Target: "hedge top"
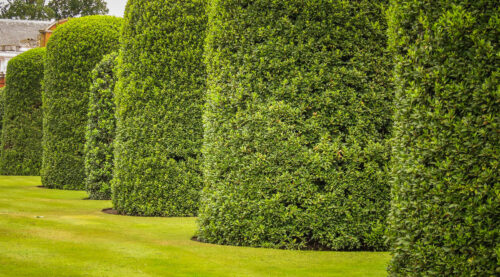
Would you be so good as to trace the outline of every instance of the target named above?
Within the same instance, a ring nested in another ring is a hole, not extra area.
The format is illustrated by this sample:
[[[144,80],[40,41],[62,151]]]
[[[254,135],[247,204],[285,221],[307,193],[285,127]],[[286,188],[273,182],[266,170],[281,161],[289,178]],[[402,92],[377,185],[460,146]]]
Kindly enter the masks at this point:
[[[34,48],[20,54],[10,59],[7,68],[7,72],[14,73],[20,71],[22,68],[22,66],[26,66],[30,67],[34,66],[31,64],[43,63],[45,54],[46,48],[40,47],[38,48]],[[16,81],[14,77],[7,74],[7,81],[9,78],[11,83]]]
[[[90,84],[90,73],[98,62],[102,59],[103,55],[107,54],[119,48],[119,36],[123,20],[117,17],[97,15],[71,19],[66,23],[58,27],[54,32],[47,45],[47,68],[48,74],[46,78],[47,86],[51,91],[64,90],[87,90]]]
[[[41,87],[41,82],[43,77],[46,48],[34,48],[20,54],[10,59],[7,68],[6,82],[7,86],[13,90],[13,91],[9,93],[7,100],[17,102],[10,105],[15,105],[26,110],[26,107],[21,107],[21,105],[28,105],[34,102],[41,103],[41,96],[42,92]]]

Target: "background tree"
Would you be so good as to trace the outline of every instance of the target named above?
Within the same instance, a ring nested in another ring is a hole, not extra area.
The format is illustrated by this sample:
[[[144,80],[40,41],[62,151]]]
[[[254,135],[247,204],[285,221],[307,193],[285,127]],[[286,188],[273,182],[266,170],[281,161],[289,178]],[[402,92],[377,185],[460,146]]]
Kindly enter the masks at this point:
[[[20,19],[29,20],[39,20],[60,19],[72,17],[78,17],[92,15],[107,14],[109,10],[104,0],[34,0],[7,0],[0,4],[0,18]]]
[[[55,19],[61,19],[65,18],[92,15],[107,14],[109,11],[106,4],[105,0],[52,0],[48,3],[48,7],[53,11],[55,15]]]
[[[0,18],[18,19],[29,20],[47,20],[55,17],[54,11],[46,5],[45,0],[7,0],[0,4]]]

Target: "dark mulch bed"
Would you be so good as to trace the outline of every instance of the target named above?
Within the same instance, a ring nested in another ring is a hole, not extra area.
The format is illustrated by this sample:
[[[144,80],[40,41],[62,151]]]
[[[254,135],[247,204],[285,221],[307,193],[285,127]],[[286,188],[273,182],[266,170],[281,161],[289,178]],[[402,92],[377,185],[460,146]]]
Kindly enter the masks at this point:
[[[310,244],[305,248],[300,250],[305,251],[333,251],[320,245],[316,244]],[[219,245],[217,244],[209,243],[199,240],[197,236],[194,236],[190,238],[192,239],[190,240],[195,241],[201,243],[215,245]],[[278,248],[276,249],[287,250],[284,248]],[[259,247],[252,247],[253,248],[261,248]],[[351,252],[349,251],[343,251],[346,252]],[[245,246],[247,247],[251,247],[251,246]],[[238,247],[242,247],[240,246],[235,246]],[[222,243],[221,245],[223,245]]]
[[[200,242],[201,243],[205,243],[201,241],[200,241],[197,236],[194,236],[190,239],[193,241]]]
[[[118,211],[112,208],[106,208],[101,210],[103,211],[101,212],[108,214],[115,215],[119,215]]]

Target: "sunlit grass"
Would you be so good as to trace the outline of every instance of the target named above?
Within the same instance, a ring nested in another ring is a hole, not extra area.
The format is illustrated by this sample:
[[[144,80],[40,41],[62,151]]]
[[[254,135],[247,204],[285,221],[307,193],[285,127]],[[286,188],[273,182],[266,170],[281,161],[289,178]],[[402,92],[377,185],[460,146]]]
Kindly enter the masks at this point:
[[[237,247],[203,244],[191,240],[196,228],[195,218],[153,218],[131,217],[103,214],[100,210],[111,206],[110,201],[100,201],[82,200],[87,197],[86,192],[53,190],[39,188],[40,177],[0,177],[0,276],[263,276],[384,276],[389,257],[389,253],[355,252],[332,252],[294,251]]]

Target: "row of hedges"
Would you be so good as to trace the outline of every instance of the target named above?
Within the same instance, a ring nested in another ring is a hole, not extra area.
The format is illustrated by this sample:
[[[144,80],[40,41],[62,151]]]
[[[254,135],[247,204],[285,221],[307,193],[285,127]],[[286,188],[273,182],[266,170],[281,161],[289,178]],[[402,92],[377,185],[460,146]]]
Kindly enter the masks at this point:
[[[222,244],[301,249],[308,248],[355,250],[365,249],[376,250],[386,249],[384,241],[385,221],[389,205],[389,188],[387,170],[390,149],[387,143],[391,127],[392,91],[388,89],[389,61],[386,55],[386,25],[384,17],[385,1],[212,1],[209,11],[209,27],[207,43],[208,85],[207,105],[205,116],[204,168],[205,184],[199,218],[198,238],[203,241]]]
[[[122,19],[109,16],[90,16],[70,20],[56,29],[48,42],[47,47],[46,63],[44,80],[43,107],[44,112],[43,121],[43,159],[41,173],[43,185],[48,188],[71,189],[85,189],[85,180],[84,151],[86,127],[88,122],[87,118],[89,99],[89,89],[91,81],[91,72],[101,60],[103,56],[117,50],[119,45],[119,35]]]
[[[86,189],[89,194],[90,199],[100,200],[111,199],[111,181],[113,177],[114,157],[114,142],[116,125],[115,114],[114,89],[116,81],[116,74],[115,70],[117,62],[117,52],[105,56],[92,72],[92,84],[90,89],[89,98],[88,123],[86,133],[85,156],[86,184]]]
[[[494,276],[498,274],[499,218],[499,119],[500,115],[498,41],[500,27],[499,8],[494,1],[416,1],[408,0],[350,1],[233,1],[159,1],[129,0],[118,60],[118,81],[115,89],[116,131],[113,119],[114,56],[107,56],[93,72],[94,83],[88,96],[91,71],[106,53],[116,49],[120,20],[109,17],[92,17],[72,20],[58,29],[49,43],[45,73],[43,184],[52,188],[83,189],[83,133],[88,124],[86,154],[87,188],[94,199],[108,198],[111,177],[113,205],[121,214],[179,216],[199,214],[199,240],[222,244],[301,249],[385,250],[386,219],[389,215],[389,241],[393,254],[389,272],[395,276],[432,275]],[[390,202],[389,180],[392,180],[392,206]],[[389,23],[383,15],[389,7]]]
[[[194,216],[198,209],[199,195],[202,185],[200,163],[203,131],[202,126],[202,111],[204,100],[206,72],[203,62],[203,45],[206,26],[205,0],[175,0],[165,1],[131,0],[127,4],[119,65],[119,80],[116,90],[117,116],[115,174],[113,193],[113,205],[120,213],[151,216]]]
[[[395,55],[396,105],[396,115],[394,147],[392,209],[390,220],[390,235],[393,257],[390,267],[390,274],[400,276],[499,276],[500,224],[500,167],[500,96],[499,69],[500,7],[497,1],[472,0],[460,1],[425,1],[399,0],[392,2],[390,13],[390,46]]]
[[[3,94],[3,116],[2,139],[0,165],[0,174],[5,175],[29,175],[38,176],[40,170],[42,159],[42,150],[41,146],[42,134],[42,93],[41,82],[43,78],[44,68],[45,48],[37,48],[28,51],[17,56],[10,60],[8,64],[6,82],[8,85]]]

